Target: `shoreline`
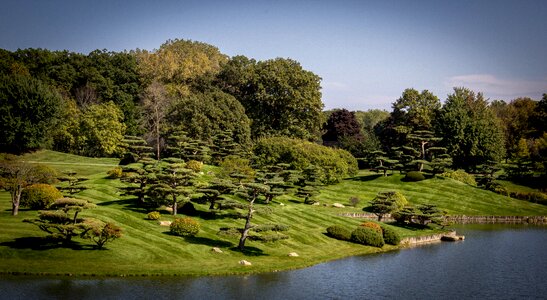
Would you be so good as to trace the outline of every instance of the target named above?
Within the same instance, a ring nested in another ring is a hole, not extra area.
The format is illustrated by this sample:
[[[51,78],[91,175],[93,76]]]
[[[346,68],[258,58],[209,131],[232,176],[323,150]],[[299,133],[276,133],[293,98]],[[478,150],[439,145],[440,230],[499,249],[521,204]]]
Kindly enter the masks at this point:
[[[488,216],[478,216],[456,215],[451,216],[443,216],[444,220],[456,224],[524,224],[547,225],[547,216],[494,216],[496,215]],[[339,216],[354,218],[360,218],[377,221],[377,216],[371,213],[340,213]],[[389,222],[396,221],[389,215],[387,215],[382,218],[382,222]]]

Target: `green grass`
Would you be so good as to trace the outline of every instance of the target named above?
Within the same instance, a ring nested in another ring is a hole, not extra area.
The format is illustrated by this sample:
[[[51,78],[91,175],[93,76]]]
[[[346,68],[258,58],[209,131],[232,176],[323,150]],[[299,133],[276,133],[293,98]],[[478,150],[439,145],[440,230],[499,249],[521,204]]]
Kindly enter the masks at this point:
[[[218,228],[243,224],[243,220],[236,221],[231,219],[203,220],[198,218],[202,229],[195,238],[186,239],[168,234],[168,227],[163,227],[154,221],[145,220],[146,212],[133,204],[132,200],[120,196],[117,187],[124,185],[118,180],[106,179],[106,172],[116,165],[116,160],[86,158],[49,151],[42,151],[26,156],[25,160],[45,163],[62,171],[75,170],[86,174],[90,179],[83,184],[91,188],[80,193],[78,197],[90,200],[97,204],[97,208],[84,211],[81,215],[114,222],[123,228],[125,236],[105,246],[107,250],[91,250],[89,241],[81,240],[72,248],[53,247],[40,244],[38,238],[46,235],[35,226],[22,222],[23,218],[36,218],[37,212],[23,209],[18,216],[11,216],[8,192],[0,192],[0,272],[94,275],[180,275],[233,274],[282,270],[305,267],[322,262],[352,255],[358,255],[392,250],[397,248],[389,246],[379,249],[336,240],[325,236],[326,227],[337,224],[351,229],[359,225],[362,220],[337,216],[341,212],[359,212],[378,191],[386,189],[396,189],[402,191],[412,203],[433,202],[452,213],[479,214],[504,214],[511,215],[526,214],[547,215],[546,207],[512,199],[470,187],[451,180],[432,179],[416,183],[403,183],[399,175],[382,178],[373,178],[367,173],[333,186],[326,187],[318,198],[323,203],[341,202],[346,205],[351,196],[359,196],[362,200],[357,208],[348,207],[340,209],[330,207],[305,205],[289,196],[282,196],[269,205],[273,210],[272,214],[253,217],[253,223],[279,223],[292,226],[287,233],[291,239],[271,243],[247,242],[247,251],[243,253],[235,250],[237,240],[217,236]],[[394,227],[403,237],[430,234],[439,230],[420,230]],[[201,178],[209,179],[214,168],[208,166]],[[249,267],[239,266],[238,261],[243,259],[250,261],[253,265]],[[220,254],[211,252],[211,247],[219,247],[225,252]],[[172,216],[163,212],[161,220],[172,220]],[[297,252],[301,257],[288,257],[289,252]],[[195,205],[198,210],[207,210],[206,205]]]

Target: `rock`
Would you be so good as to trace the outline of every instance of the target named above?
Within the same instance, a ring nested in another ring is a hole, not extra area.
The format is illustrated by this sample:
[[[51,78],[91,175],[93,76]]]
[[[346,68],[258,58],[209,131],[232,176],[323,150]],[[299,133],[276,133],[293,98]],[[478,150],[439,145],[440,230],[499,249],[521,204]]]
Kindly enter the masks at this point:
[[[285,206],[285,204],[284,203],[280,203],[281,206]]]
[[[332,206],[338,208],[344,208],[345,206],[343,204],[337,203],[333,203]]]
[[[223,252],[220,248],[216,247],[214,247],[210,250],[213,252],[218,253],[223,253]]]
[[[160,226],[170,226],[172,222],[170,221],[159,221]]]
[[[239,264],[245,266],[250,266],[252,265],[251,262],[245,260],[241,260],[240,262],[239,260]]]
[[[315,202],[311,205],[317,205],[317,206],[321,204],[319,202]]]
[[[290,257],[299,257],[299,256],[296,252],[292,252],[287,255]]]
[[[444,235],[446,236],[442,236],[441,239],[443,241],[455,241],[464,240],[465,238],[464,236],[450,235]]]

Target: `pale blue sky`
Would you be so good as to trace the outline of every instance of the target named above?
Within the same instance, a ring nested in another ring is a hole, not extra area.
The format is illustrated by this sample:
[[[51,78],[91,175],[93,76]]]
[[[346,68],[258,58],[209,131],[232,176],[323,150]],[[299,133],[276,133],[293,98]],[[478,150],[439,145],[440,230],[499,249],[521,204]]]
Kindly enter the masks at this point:
[[[454,86],[465,86],[484,93],[487,98],[510,100],[520,95],[540,99],[547,89],[547,1],[543,0],[373,1],[205,1],[133,1],[111,0],[79,1],[44,0],[3,0],[0,15],[0,48],[11,50],[33,47],[87,53],[95,49],[106,49],[114,51],[157,48],[168,39],[191,39],[215,45],[224,53],[231,56],[240,54],[261,60],[278,57],[288,57],[299,61],[304,67],[322,77],[323,101],[327,109],[341,107],[356,111],[377,108],[390,109],[391,103],[397,99],[405,88],[429,89],[443,101]]]

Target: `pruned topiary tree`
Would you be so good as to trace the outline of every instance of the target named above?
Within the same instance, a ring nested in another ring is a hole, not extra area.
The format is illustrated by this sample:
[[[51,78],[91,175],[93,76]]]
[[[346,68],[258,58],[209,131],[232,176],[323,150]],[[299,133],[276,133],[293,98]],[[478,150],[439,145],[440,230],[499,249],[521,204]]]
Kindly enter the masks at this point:
[[[382,218],[387,214],[391,214],[403,208],[408,202],[404,195],[399,192],[395,191],[380,191],[377,195],[370,203],[370,209],[374,214],[378,216],[378,221],[382,221]]]

